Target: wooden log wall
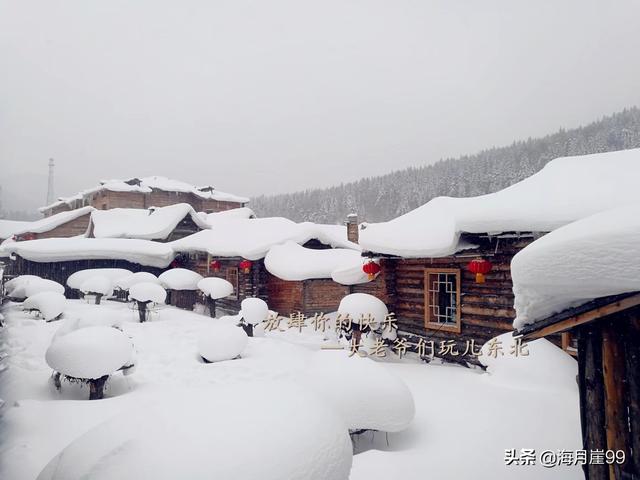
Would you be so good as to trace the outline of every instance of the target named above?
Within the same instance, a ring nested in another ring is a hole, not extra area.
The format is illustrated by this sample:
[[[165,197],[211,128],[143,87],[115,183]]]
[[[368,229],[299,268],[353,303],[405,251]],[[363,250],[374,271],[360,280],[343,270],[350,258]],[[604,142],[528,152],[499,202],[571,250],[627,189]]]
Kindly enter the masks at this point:
[[[89,212],[88,214],[81,216],[56,227],[49,231],[35,234],[35,239],[52,238],[67,238],[85,234],[89,225],[90,216]]]
[[[583,448],[588,451],[597,450],[624,451],[626,458],[623,464],[614,463],[609,465],[591,464],[584,467],[587,480],[609,480],[636,479],[640,478],[640,309],[636,308],[630,311],[612,315],[604,319],[577,329],[579,350],[578,361]]]

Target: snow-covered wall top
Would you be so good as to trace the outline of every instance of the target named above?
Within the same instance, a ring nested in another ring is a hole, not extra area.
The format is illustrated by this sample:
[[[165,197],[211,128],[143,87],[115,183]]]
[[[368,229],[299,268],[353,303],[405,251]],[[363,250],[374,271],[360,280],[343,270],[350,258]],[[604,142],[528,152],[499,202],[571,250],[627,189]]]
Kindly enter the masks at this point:
[[[57,227],[82,216],[91,213],[95,209],[89,205],[81,208],[69,211],[61,212],[39,220],[30,222],[19,222],[24,224],[21,228],[17,228],[13,231],[12,235],[18,235],[29,232],[32,233],[41,233],[50,231]],[[8,238],[6,237],[0,236],[0,238]]]
[[[96,187],[82,191],[75,195],[68,197],[61,197],[55,202],[39,209],[42,211],[64,204],[68,204],[85,196],[104,190],[120,192],[133,192],[150,193],[153,189],[171,192],[176,192],[191,193],[201,198],[242,203],[249,203],[248,198],[235,195],[217,190],[212,187],[208,186],[197,187],[188,183],[160,176],[151,176],[137,179],[139,182],[132,182],[136,179],[121,180],[116,179],[110,180],[103,180]]]
[[[513,258],[511,266],[515,297],[516,318],[513,325],[516,329],[566,309],[600,297],[636,291],[640,291],[640,202],[596,214],[558,229],[535,241],[521,251]]]
[[[497,233],[513,231],[530,232],[547,232],[592,214],[640,200],[640,190],[637,184],[640,177],[640,149],[554,159],[539,172],[524,180],[496,193],[470,198],[437,197],[419,208],[388,222],[367,225],[360,231],[360,243],[364,250],[406,257],[432,257],[447,256],[467,246],[459,243],[460,233]]]
[[[176,252],[192,252],[196,251],[207,252],[213,256],[226,257],[241,257],[251,260],[262,259],[272,247],[289,241],[299,244],[303,244],[312,239],[317,239],[326,244],[334,247],[358,249],[358,245],[348,242],[346,238],[346,227],[305,223],[299,224],[287,219],[278,217],[246,219],[231,218],[226,221],[217,221],[211,228],[169,243]]]
[[[284,244],[275,246],[270,249],[265,258],[265,267],[270,273],[279,278],[290,281],[326,278],[332,278],[333,270],[356,266],[361,269],[363,260],[359,251],[350,249],[339,248],[318,250],[306,248],[294,242],[288,242]]]
[[[151,209],[118,208],[107,210],[94,210],[91,216],[94,238],[133,238],[153,240],[167,238],[175,228],[188,214],[196,225],[203,230],[210,226],[189,204],[182,203],[163,207]]]
[[[75,238],[53,238],[10,243],[2,246],[3,251],[9,254],[16,254],[28,260],[39,262],[52,262],[95,259],[113,259],[124,260],[143,265],[161,268],[168,266],[175,257],[174,251],[166,244],[146,240],[132,239],[102,239],[73,237]]]

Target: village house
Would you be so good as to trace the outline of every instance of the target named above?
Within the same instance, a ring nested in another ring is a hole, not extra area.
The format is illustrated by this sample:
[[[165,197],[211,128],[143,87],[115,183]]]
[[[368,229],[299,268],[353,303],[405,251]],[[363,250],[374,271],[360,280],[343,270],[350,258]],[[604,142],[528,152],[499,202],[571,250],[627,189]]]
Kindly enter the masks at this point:
[[[57,213],[89,206],[102,210],[117,208],[131,208],[146,209],[150,207],[161,207],[181,203],[185,203],[191,205],[195,211],[209,213],[244,207],[250,199],[216,190],[213,186],[196,187],[187,183],[159,176],[103,181],[95,187],[66,198],[60,198],[55,202],[39,209],[47,217]]]
[[[196,271],[204,276],[214,276],[226,279],[234,286],[233,296],[217,301],[218,308],[229,313],[238,313],[243,298],[258,297],[267,301],[271,309],[287,316],[299,312],[309,315],[335,311],[342,297],[350,292],[351,287],[336,281],[332,276],[333,271],[352,270],[356,272],[354,283],[368,281],[362,270],[362,260],[358,245],[347,240],[347,230],[344,226],[297,223],[284,218],[226,219],[219,218],[212,228],[170,243],[176,252],[188,256],[188,263],[182,266]]]
[[[537,238],[561,226],[602,210],[640,199],[634,180],[640,176],[640,149],[625,151],[555,159],[535,175],[499,192],[472,198],[436,198],[419,208],[388,222],[360,226],[360,242],[364,255],[379,263],[380,274],[388,285],[387,307],[396,314],[399,332],[410,348],[415,350],[420,346],[420,353],[433,354],[453,361],[476,362],[477,349],[491,338],[511,330],[515,316],[513,287],[510,265],[514,256]],[[551,339],[560,344],[560,336]]]
[[[89,220],[94,208],[90,206],[86,206],[78,209],[58,213],[36,221],[26,222],[21,222],[9,231],[12,234],[4,238],[18,241],[32,240],[45,238],[70,237],[84,235],[89,224]]]
[[[640,479],[640,202],[594,215],[554,231],[523,250],[513,259],[514,290],[516,294],[516,332],[525,342],[560,334],[573,340],[577,346],[578,372],[583,448],[586,452],[609,451],[616,461],[588,462],[583,466],[587,480]]]

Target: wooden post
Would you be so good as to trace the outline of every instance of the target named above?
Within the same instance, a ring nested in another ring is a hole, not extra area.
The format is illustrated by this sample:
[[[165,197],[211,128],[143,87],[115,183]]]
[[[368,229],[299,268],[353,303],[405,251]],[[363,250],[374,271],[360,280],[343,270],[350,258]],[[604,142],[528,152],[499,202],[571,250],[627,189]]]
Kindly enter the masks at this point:
[[[601,334],[599,329],[589,325],[579,329],[579,353],[578,357],[581,422],[583,441],[583,447],[586,451],[606,448],[604,401],[602,362],[602,349]],[[583,466],[586,480],[609,480],[608,465],[587,465]]]
[[[138,306],[139,318],[141,323],[145,322],[147,318],[147,306],[148,302],[138,301],[137,302]]]
[[[211,318],[215,318],[216,314],[216,300],[211,297],[210,295],[206,295],[207,302],[209,309],[209,314]]]
[[[105,375],[97,379],[93,379],[89,381],[90,389],[90,400],[101,399],[103,398],[105,384],[109,376]]]
[[[628,446],[631,448],[625,452],[627,458],[624,471],[632,476],[629,478],[640,478],[640,311],[636,309],[634,312],[630,312],[630,317],[628,322],[626,322],[625,341],[625,352],[628,407],[630,432],[629,436],[630,440]]]
[[[625,361],[624,356],[623,333],[619,325],[626,320],[625,316],[620,319],[616,319],[606,323],[602,327],[602,361],[604,378],[606,436],[607,440],[606,449],[617,451],[622,449],[627,455],[630,451],[629,445],[627,411],[625,399]],[[610,478],[618,480],[622,479],[622,466],[615,463],[609,466]]]

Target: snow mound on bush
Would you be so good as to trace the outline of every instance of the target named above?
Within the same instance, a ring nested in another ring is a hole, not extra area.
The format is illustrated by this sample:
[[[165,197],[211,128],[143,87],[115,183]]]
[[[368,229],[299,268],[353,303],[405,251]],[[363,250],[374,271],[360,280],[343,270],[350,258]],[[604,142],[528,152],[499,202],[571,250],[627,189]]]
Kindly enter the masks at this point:
[[[54,292],[59,294],[64,295],[65,290],[64,286],[57,282],[51,280],[39,278],[27,283],[24,289],[27,298],[33,295],[44,292]]]
[[[173,268],[161,274],[158,278],[162,286],[167,289],[176,290],[196,290],[198,282],[203,278],[201,275],[196,272],[182,268]]]
[[[489,345],[491,341],[482,346],[482,354],[477,358],[485,366],[493,381],[518,388],[529,388],[536,389],[542,386],[551,386],[568,389],[577,389],[576,376],[578,372],[576,360],[564,351],[545,339],[539,339],[526,343],[526,350],[528,355],[514,355],[509,352],[516,346],[516,339],[508,332],[491,339],[496,341],[495,345],[499,345],[502,354],[490,355]]]
[[[351,469],[352,447],[347,431],[339,417],[315,397],[287,381],[243,383],[185,392],[184,396],[169,398],[117,416],[95,427],[77,439],[51,460],[39,475],[37,480],[77,480],[88,478],[95,480],[137,480],[141,479],[168,480],[182,479],[197,480],[221,479],[248,480],[347,480]]]
[[[55,338],[45,354],[45,359],[47,363],[53,370],[72,377],[87,379],[96,379],[114,372],[123,366],[128,364],[132,356],[133,346],[129,338],[122,331],[109,327],[97,326],[79,329]]]
[[[166,292],[164,288],[158,284],[149,282],[135,283],[129,290],[129,298],[141,302],[152,302],[160,304],[165,302],[166,296]]]
[[[214,362],[233,359],[241,355],[248,342],[248,337],[244,330],[240,327],[231,325],[227,322],[216,322],[203,331],[198,343],[198,352],[202,357],[210,362]]]
[[[43,279],[40,277],[33,275],[20,275],[8,281],[4,284],[7,296],[12,298],[19,299],[23,299],[27,297],[26,290],[27,286],[31,283],[36,282]]]
[[[86,269],[78,271],[69,276],[66,283],[68,287],[79,290],[84,281],[94,276],[99,275],[109,278],[112,282],[116,282],[121,278],[128,276],[132,274],[130,270],[118,268],[99,268],[95,269]]]
[[[114,286],[122,290],[128,290],[134,285],[138,283],[153,283],[160,284],[158,277],[151,273],[147,272],[137,272],[118,279],[114,282]]]
[[[268,304],[264,300],[257,298],[246,298],[241,303],[241,309],[240,314],[245,321],[249,324],[255,325],[266,320],[269,314]]]
[[[63,311],[67,299],[60,293],[52,291],[44,291],[30,296],[23,302],[23,309],[28,310],[38,310],[42,316],[47,321],[52,320],[59,316]]]
[[[209,277],[201,279],[197,284],[198,289],[213,299],[218,299],[226,297],[233,294],[233,285],[225,279],[214,277]]]
[[[120,328],[122,324],[122,318],[114,315],[114,313],[109,309],[97,308],[89,314],[85,314],[81,316],[69,316],[62,320],[61,324],[54,334],[52,342],[57,338],[79,329],[83,328],[100,326],[103,327],[107,327]]]
[[[356,355],[350,357],[347,351],[321,351],[314,353],[309,365],[300,381],[317,394],[325,399],[343,418],[350,430],[369,429],[391,432],[400,431],[408,427],[415,415],[415,407],[412,393],[404,382],[381,363]]]
[[[101,294],[105,296],[110,296],[113,292],[113,284],[111,280],[107,277],[102,275],[95,275],[84,280],[80,287],[80,291],[81,291],[85,294]]]
[[[353,323],[360,323],[361,318],[371,316],[373,327],[383,322],[388,313],[387,306],[379,299],[372,295],[361,293],[355,293],[344,296],[339,305],[338,313],[344,315],[349,315]]]

